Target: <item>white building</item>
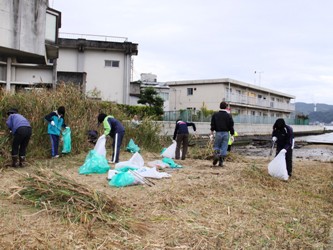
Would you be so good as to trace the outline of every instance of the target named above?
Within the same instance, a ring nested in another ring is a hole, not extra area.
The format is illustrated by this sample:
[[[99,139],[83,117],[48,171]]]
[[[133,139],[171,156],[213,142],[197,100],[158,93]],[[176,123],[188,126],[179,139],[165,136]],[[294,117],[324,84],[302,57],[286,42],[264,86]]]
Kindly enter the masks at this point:
[[[141,73],[141,77],[139,81],[133,82],[131,82],[130,91],[130,105],[138,105],[137,101],[139,100],[140,92],[142,89],[150,87],[154,88],[155,90],[158,94],[163,100],[164,101],[163,108],[164,111],[168,111],[170,110],[169,105],[169,93],[170,89],[168,85],[166,83],[157,81],[157,75],[155,75],[151,73]]]
[[[92,36],[86,37],[91,40],[84,39],[85,35],[78,35],[79,39],[59,38],[59,57],[57,61],[57,65],[58,79],[67,82],[73,81],[74,83],[83,84],[86,94],[89,96],[103,100],[112,101],[121,104],[130,104],[130,87],[131,65],[132,56],[138,54],[138,45],[127,41],[125,37],[122,42],[106,41],[116,39],[115,37],[106,37]]]
[[[291,114],[295,111],[295,106],[291,102],[295,97],[295,96],[264,88],[243,82],[227,78],[221,79],[199,80],[180,81],[166,82],[170,88],[170,110],[199,110],[204,107],[210,110],[218,110],[221,101],[226,101],[229,105],[233,114],[240,115],[268,117],[283,117],[290,118]]]
[[[123,104],[129,104],[131,98],[129,94],[132,56],[138,54],[138,45],[127,41],[127,38],[118,37],[92,36],[73,34],[66,34],[67,37],[59,38],[58,30],[61,26],[61,12],[48,7],[48,0],[33,1],[29,0],[0,0],[0,86],[8,91],[13,91],[30,88],[40,85],[54,88],[58,82],[71,82],[81,85],[85,93],[99,99],[117,102]]]

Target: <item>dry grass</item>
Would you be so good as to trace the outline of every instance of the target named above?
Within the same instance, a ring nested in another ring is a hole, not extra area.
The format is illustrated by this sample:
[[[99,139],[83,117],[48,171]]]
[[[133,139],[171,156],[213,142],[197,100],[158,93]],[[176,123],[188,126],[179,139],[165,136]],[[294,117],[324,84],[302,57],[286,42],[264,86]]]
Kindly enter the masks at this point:
[[[0,173],[1,181],[0,185],[1,201],[0,215],[2,219],[0,225],[0,240],[5,249],[172,249],[329,249],[333,217],[332,195],[333,187],[332,164],[296,159],[294,166],[294,176],[287,182],[274,179],[267,174],[268,159],[261,157],[244,157],[234,153],[224,168],[212,168],[209,161],[191,158],[178,162],[185,168],[168,171],[173,175],[170,179],[156,180],[154,187],[136,186],[121,188],[110,187],[106,180],[106,175],[93,175],[83,176],[78,174],[78,167],[83,164],[85,155],[63,158],[53,161],[38,162],[28,168],[15,171],[7,168]],[[49,190],[55,188],[62,183],[66,183],[66,187],[75,182],[75,189],[80,193],[102,193],[104,199],[113,201],[113,215],[118,226],[110,226],[107,221],[80,223],[65,219],[67,214],[51,213],[52,206],[40,210],[23,202],[13,194],[21,187],[27,188],[27,183],[20,180],[26,175],[49,180]],[[145,162],[160,159],[158,154],[142,152]],[[42,167],[51,173],[42,176],[35,167]],[[130,159],[130,153],[121,153],[121,160]],[[59,174],[59,179],[53,179],[55,172]]]

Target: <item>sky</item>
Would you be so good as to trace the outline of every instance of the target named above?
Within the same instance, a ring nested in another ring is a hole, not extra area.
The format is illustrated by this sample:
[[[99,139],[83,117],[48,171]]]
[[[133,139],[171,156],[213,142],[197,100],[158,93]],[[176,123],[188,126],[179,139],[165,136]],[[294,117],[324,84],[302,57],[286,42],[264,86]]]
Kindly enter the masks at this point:
[[[151,73],[157,75],[157,82],[229,78],[296,96],[295,102],[333,104],[333,0],[167,0],[66,0],[49,0],[49,5],[62,13],[62,26],[59,32],[126,37],[129,42],[138,44],[138,55],[133,57],[133,81],[140,80],[140,73]]]

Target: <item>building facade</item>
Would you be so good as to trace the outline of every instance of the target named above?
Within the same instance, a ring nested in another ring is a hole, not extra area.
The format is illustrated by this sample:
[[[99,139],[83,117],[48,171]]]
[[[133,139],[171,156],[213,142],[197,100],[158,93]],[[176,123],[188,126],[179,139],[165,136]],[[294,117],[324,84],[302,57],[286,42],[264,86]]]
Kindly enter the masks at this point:
[[[44,87],[55,88],[59,82],[71,82],[82,86],[82,91],[89,96],[99,99],[124,104],[130,104],[131,57],[138,54],[138,45],[127,41],[127,38],[120,37],[92,36],[73,34],[67,34],[59,39],[59,30],[61,26],[61,12],[50,8],[47,0],[1,0],[0,6],[0,87],[13,92],[22,89],[29,89],[40,85]]]
[[[0,6],[0,85],[8,91],[14,91],[17,89],[28,87],[32,85],[40,83],[51,84],[56,80],[56,74],[54,70],[53,65],[50,61],[58,57],[57,40],[58,34],[58,30],[61,26],[61,13],[48,7],[48,0],[22,0],[18,1],[8,0],[1,0]]]
[[[210,110],[218,110],[221,101],[226,101],[229,105],[231,111],[234,116],[271,117],[278,117],[291,118],[295,110],[295,106],[292,102],[295,96],[287,94],[239,81],[227,78],[222,79],[200,80],[167,82],[167,84],[170,88],[170,98],[169,102],[170,106],[170,111],[185,110],[190,110],[197,111],[203,108]]]
[[[157,81],[157,76],[153,74],[149,73],[141,73],[139,81],[131,82],[130,87],[130,105],[138,105],[138,101],[140,96],[140,92],[145,88],[151,87],[152,88],[156,91],[158,95],[162,98],[164,102],[163,105],[163,109],[164,111],[168,111],[170,110],[169,103],[169,93],[170,89],[168,85],[166,83]]]
[[[115,102],[121,104],[130,104],[130,88],[131,64],[132,56],[138,54],[138,45],[134,43],[128,42],[126,37],[123,42],[117,42],[111,41],[115,37],[107,37],[91,36],[84,39],[85,35],[76,35],[80,38],[73,39],[67,38],[59,38],[59,57],[57,60],[58,81],[65,81],[71,78],[74,83],[82,85],[87,96],[103,100]],[[76,82],[74,75],[80,76]]]

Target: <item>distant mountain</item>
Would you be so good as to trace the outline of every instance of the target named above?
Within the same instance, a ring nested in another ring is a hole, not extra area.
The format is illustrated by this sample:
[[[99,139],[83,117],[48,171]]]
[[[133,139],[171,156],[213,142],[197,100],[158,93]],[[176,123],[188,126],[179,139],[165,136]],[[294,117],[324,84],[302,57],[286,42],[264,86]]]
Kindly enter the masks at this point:
[[[295,108],[296,114],[301,114],[306,115],[309,117],[309,121],[312,122],[326,123],[330,123],[333,122],[333,105],[324,104],[318,103],[317,104],[311,103],[296,102],[295,104]],[[316,106],[316,113],[315,110],[315,104]]]

